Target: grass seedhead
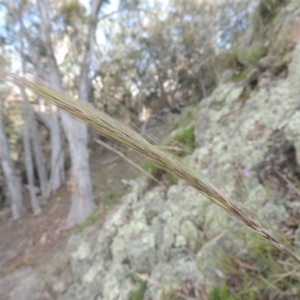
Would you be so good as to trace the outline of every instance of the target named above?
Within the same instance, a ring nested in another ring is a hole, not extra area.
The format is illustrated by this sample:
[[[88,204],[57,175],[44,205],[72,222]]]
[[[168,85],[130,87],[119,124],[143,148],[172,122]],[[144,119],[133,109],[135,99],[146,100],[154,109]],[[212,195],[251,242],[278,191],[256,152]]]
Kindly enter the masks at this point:
[[[25,78],[2,70],[0,70],[0,76],[9,81],[18,85],[22,85],[67,113],[85,123],[98,132],[103,135],[111,138],[132,149],[153,161],[158,167],[173,174],[189,183],[193,187],[208,198],[215,204],[244,223],[248,227],[277,247],[281,251],[293,258],[300,265],[300,261],[297,256],[278,242],[276,238],[260,225],[258,221],[240,204],[234,202],[221,193],[217,188],[205,180],[193,169],[186,163],[169,153],[163,151],[157,146],[150,143],[134,130],[104,112],[95,110],[92,106],[75,100],[70,96],[54,88],[43,82],[32,77]]]

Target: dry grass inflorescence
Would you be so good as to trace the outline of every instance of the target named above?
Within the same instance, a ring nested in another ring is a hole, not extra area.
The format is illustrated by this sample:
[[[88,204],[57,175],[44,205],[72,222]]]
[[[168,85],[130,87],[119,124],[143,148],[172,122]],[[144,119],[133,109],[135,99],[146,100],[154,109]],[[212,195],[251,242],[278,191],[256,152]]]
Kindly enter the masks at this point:
[[[138,133],[114,118],[101,111],[97,111],[91,106],[75,100],[70,96],[65,93],[58,90],[43,82],[32,77],[25,78],[12,73],[1,70],[0,76],[8,81],[25,87],[74,117],[85,123],[103,135],[111,138],[143,155],[153,161],[158,167],[183,179],[193,187],[208,198],[215,204],[244,223],[248,227],[277,247],[282,252],[288,255],[300,264],[299,258],[292,252],[285,247],[264,228],[260,224],[241,204],[237,204],[225,196],[214,186],[205,180],[193,169],[187,164],[177,157],[168,152],[162,150],[157,146],[152,144],[145,139]]]

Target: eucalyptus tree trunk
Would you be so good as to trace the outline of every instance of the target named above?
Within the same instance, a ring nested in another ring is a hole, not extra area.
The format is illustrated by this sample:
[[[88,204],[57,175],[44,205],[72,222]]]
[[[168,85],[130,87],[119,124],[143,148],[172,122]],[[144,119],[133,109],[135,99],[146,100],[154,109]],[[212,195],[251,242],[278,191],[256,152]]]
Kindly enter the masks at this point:
[[[66,130],[73,131],[72,136],[78,136],[74,139],[78,140],[75,144],[69,141],[72,160],[72,175],[71,180],[74,181],[74,186],[79,188],[77,193],[72,192],[72,203],[68,218],[69,225],[72,226],[74,222],[78,223],[85,219],[96,207],[93,199],[91,178],[90,175],[89,159],[87,146],[88,142],[88,133],[87,126],[83,123],[76,120],[72,119],[72,123],[77,126],[72,127],[68,125],[72,124],[67,118],[64,123]],[[91,3],[91,9],[90,24],[86,49],[80,70],[79,85],[78,97],[80,101],[87,103],[90,90],[89,73],[95,47],[95,36],[97,25],[97,17],[100,9],[104,1],[102,0],[93,0]],[[80,190],[85,191],[89,194],[83,194],[79,192]],[[87,197],[88,201],[84,200],[83,196]],[[74,130],[76,127],[76,133]]]
[[[18,219],[25,211],[22,194],[22,187],[21,182],[14,164],[11,158],[8,143],[7,137],[4,128],[4,123],[2,117],[2,106],[3,104],[1,99],[0,102],[0,158],[4,176],[7,184],[10,196],[10,202],[12,213],[14,219]]]
[[[72,202],[69,214],[67,220],[66,227],[71,227],[78,223],[80,223],[95,210],[96,206],[93,197],[91,177],[90,175],[89,158],[87,144],[88,133],[86,125],[72,118],[66,113],[61,113],[61,117],[64,129],[68,140],[71,160],[71,168],[70,187]],[[91,62],[94,53],[95,35],[97,23],[97,18],[101,5],[105,2],[102,0],[92,0],[90,27],[89,28],[87,45],[80,71],[79,86],[78,96],[81,101],[88,102],[89,86],[89,74]],[[48,14],[49,10],[49,5],[47,0],[42,0],[38,2],[41,15],[41,35],[47,54],[48,65],[50,72],[51,84],[62,91],[62,81],[54,54],[51,40],[50,31],[51,26]]]
[[[34,156],[40,184],[41,194],[44,200],[48,198],[50,193],[46,167],[44,161],[41,143],[40,139],[40,135],[35,118],[35,115],[33,110],[31,106],[29,105],[28,104],[29,113],[29,117],[30,135],[33,147],[34,152]]]
[[[52,107],[51,118],[51,128],[50,132],[51,146],[51,162],[50,185],[50,191],[55,192],[63,183],[65,179],[64,160],[64,155],[63,144],[62,133],[60,128],[58,112],[54,107]]]
[[[24,88],[20,86],[20,90],[23,98],[24,106],[24,123],[23,138],[25,157],[25,162],[26,172],[28,184],[29,193],[30,195],[31,205],[34,215],[37,215],[41,213],[41,209],[39,203],[37,199],[36,190],[34,182],[34,171],[33,164],[31,147],[30,140],[30,128],[29,130],[30,118],[29,105],[26,93]]]
[[[39,204],[36,198],[36,190],[34,184],[34,170],[32,158],[31,153],[32,155],[30,139],[33,146],[35,162],[37,169],[42,197],[45,201],[49,195],[48,181],[47,176],[47,172],[43,157],[42,148],[41,144],[39,131],[35,119],[35,115],[33,110],[28,100],[26,92],[24,88],[20,86],[20,91],[23,98],[24,106],[24,137],[25,155],[25,159],[27,174],[28,181],[30,189],[30,195],[31,199],[32,207],[34,214],[39,214],[41,211]],[[26,62],[24,52],[24,43],[22,37],[20,36],[21,51],[20,51],[22,66],[23,76],[26,72]]]
[[[50,129],[51,137],[51,169],[50,186],[50,190],[53,191],[57,190],[61,185],[65,179],[64,164],[64,158],[63,145],[59,122],[59,118],[57,109],[53,106],[51,106],[51,131]],[[50,32],[51,26],[48,14],[50,10],[49,5],[47,0],[39,0],[38,3],[39,9],[41,16],[41,23],[40,28],[41,32],[41,38],[43,42],[44,46],[46,50],[47,59],[47,63],[49,70],[49,74],[47,74],[50,78],[50,83],[56,87],[62,90],[61,76],[60,76],[56,60],[54,55]],[[36,65],[39,65],[38,61]]]
[[[57,190],[63,183],[65,179],[64,164],[63,142],[58,113],[55,107],[52,107],[51,118],[49,118],[50,122],[47,123],[50,127],[51,153],[51,157],[50,178],[48,188],[48,194]],[[39,77],[47,81],[47,77],[48,73],[45,69],[41,61],[42,61],[37,49],[35,48],[36,42],[36,38],[32,37],[29,31],[24,24],[22,17],[22,13],[14,6],[13,2],[5,6],[15,20],[19,22],[20,28],[20,32],[27,42],[29,48],[30,54],[30,60],[34,65],[36,70]]]

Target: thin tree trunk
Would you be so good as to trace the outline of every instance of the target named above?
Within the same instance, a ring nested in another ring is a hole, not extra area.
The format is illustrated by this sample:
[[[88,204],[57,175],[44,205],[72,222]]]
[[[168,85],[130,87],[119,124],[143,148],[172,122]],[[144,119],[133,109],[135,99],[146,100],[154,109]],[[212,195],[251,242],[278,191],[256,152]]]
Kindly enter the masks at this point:
[[[34,173],[32,155],[30,140],[29,124],[30,122],[29,105],[26,93],[24,88],[20,86],[20,90],[23,98],[24,104],[24,122],[23,139],[25,155],[25,159],[26,173],[28,184],[29,193],[30,195],[31,205],[34,215],[37,215],[41,213],[41,209],[39,203],[37,199],[36,190],[34,182]]]
[[[96,206],[93,197],[92,186],[90,172],[88,151],[87,144],[87,126],[71,117],[65,113],[61,113],[61,117],[64,129],[68,140],[71,159],[71,181],[72,202],[69,214],[66,223],[66,228],[72,227],[76,224],[80,223],[95,210]],[[97,17],[99,10],[104,1],[102,0],[92,0],[92,9],[91,24],[89,30],[87,46],[80,72],[79,92],[78,96],[81,101],[87,102],[88,98],[89,88],[88,76],[92,57],[94,52],[95,34]],[[50,80],[53,85],[63,91],[60,73],[57,64],[53,51],[50,33],[49,35],[50,21],[48,15],[49,5],[47,0],[38,1],[41,14],[41,35],[47,52],[48,64],[50,72]]]
[[[51,142],[51,166],[50,187],[50,191],[53,192],[57,190],[61,186],[65,179],[64,160],[64,154],[62,136],[59,121],[58,113],[56,109],[52,106],[51,119],[51,128],[50,132]]]
[[[11,207],[12,213],[14,219],[18,219],[25,211],[24,204],[23,206],[22,188],[20,179],[17,174],[15,166],[11,158],[6,134],[4,130],[4,126],[2,116],[2,107],[3,103],[0,100],[0,158],[3,171],[5,178],[6,183],[7,183],[11,199],[10,198],[11,203]]]
[[[67,136],[73,137],[74,141],[69,140],[70,150],[72,161],[72,175],[71,180],[73,188],[72,193],[72,202],[67,221],[67,226],[72,226],[83,221],[96,207],[93,197],[92,188],[92,182],[90,174],[89,158],[87,146],[88,142],[88,131],[86,125],[73,119],[68,116],[62,117]],[[87,103],[90,89],[89,76],[90,67],[94,53],[95,39],[95,34],[97,26],[97,19],[98,13],[104,1],[102,0],[92,0],[91,19],[88,36],[88,41],[83,61],[81,65],[79,81],[79,86],[78,97],[80,101]],[[72,122],[74,125],[70,126]]]
[[[52,114],[50,120],[51,120],[49,125],[51,126],[50,134],[51,144],[51,167],[50,172],[49,193],[54,192],[61,186],[65,178],[64,165],[64,159],[63,146],[59,121],[58,113],[56,109],[52,106]],[[24,25],[20,12],[18,12],[11,6],[7,6],[7,9],[10,11],[14,18],[20,22],[21,30],[20,28],[22,34],[27,41],[29,47],[32,60],[34,64],[39,77],[47,79],[47,73],[40,62],[40,58],[34,46],[35,42],[30,35],[27,29]],[[50,39],[45,45],[47,48],[47,43],[51,43]]]
[[[69,142],[70,153],[72,162],[71,171],[71,191],[72,193],[71,198],[72,202],[66,224],[66,228],[72,227],[76,224],[80,223],[86,219],[96,208],[96,205],[93,198],[92,186],[90,172],[89,159],[87,145],[87,127],[70,117],[65,115],[63,118],[64,126]]]
[[[28,181],[30,189],[30,196],[33,210],[34,214],[39,214],[41,211],[39,204],[36,198],[36,191],[34,181],[34,170],[32,156],[31,146],[30,139],[33,146],[36,165],[37,167],[41,193],[44,200],[49,196],[47,173],[43,158],[42,149],[39,132],[37,126],[34,113],[32,108],[29,102],[25,89],[22,87],[20,87],[20,91],[23,98],[24,106],[24,135],[25,157],[25,161]],[[26,72],[26,63],[24,55],[24,44],[21,36],[20,35],[21,52],[21,56],[23,76]]]
[[[66,113],[62,111],[61,116],[64,130],[66,134],[69,146],[71,161],[71,176],[70,180],[72,188],[71,189],[71,198],[72,202],[69,214],[64,228],[70,228],[77,224],[81,223],[87,217],[96,209],[96,205],[93,199],[92,186],[90,174],[89,161],[87,145],[87,126],[71,117]],[[61,78],[56,64],[52,63],[51,78],[51,83],[62,91]]]
[[[30,124],[29,122],[30,130],[30,135],[33,147],[34,152],[34,156],[38,174],[41,191],[42,196],[44,200],[48,198],[49,196],[49,190],[47,172],[43,157],[43,155],[39,132],[35,118],[34,112],[31,106],[29,105],[28,104],[29,114],[30,119],[29,117]]]

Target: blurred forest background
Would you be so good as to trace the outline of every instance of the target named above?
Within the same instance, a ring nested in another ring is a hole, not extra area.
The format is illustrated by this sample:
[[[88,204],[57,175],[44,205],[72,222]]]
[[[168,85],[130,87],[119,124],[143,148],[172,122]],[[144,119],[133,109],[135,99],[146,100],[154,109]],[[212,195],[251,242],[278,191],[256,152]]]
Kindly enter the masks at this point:
[[[149,121],[162,122],[165,114],[179,113],[185,107],[197,104],[202,98],[207,97],[218,83],[224,70],[244,64],[231,54],[239,34],[246,29],[256,2],[239,0],[225,1],[114,1],[94,0],[90,2],[76,0],[68,1],[1,1],[1,67],[22,74],[28,74],[44,80],[50,84],[73,95],[83,102],[90,102],[97,109],[104,110],[128,124],[147,127]],[[83,221],[96,207],[92,187],[88,153],[93,143],[94,133],[89,134],[86,126],[70,118],[23,89],[2,84],[1,91],[2,103],[1,116],[1,206],[10,205],[13,218],[17,219],[27,210],[26,199],[30,197],[30,208],[35,216],[41,213],[41,199],[45,201],[68,181],[72,202],[66,226],[70,227]]]

